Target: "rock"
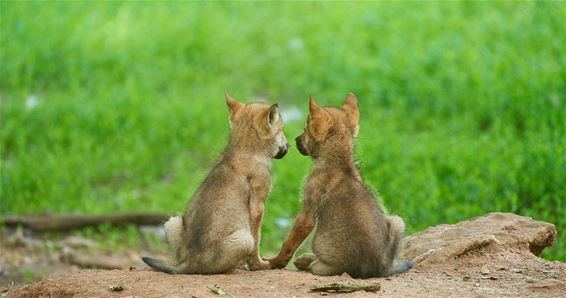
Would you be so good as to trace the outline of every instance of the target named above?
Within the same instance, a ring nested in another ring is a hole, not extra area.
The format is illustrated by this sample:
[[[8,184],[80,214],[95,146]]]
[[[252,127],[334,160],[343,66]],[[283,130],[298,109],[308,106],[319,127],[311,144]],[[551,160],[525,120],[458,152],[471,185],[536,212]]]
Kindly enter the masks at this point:
[[[482,275],[486,275],[490,274],[490,271],[486,265],[484,265],[483,267],[482,265],[480,272]]]
[[[474,254],[491,254],[507,250],[518,250],[522,252],[529,252],[537,256],[541,253],[544,248],[552,245],[556,238],[556,229],[553,224],[537,221],[530,218],[509,213],[490,213],[486,215],[452,225],[445,224],[430,228],[405,238],[403,258],[411,260],[416,264],[447,263]]]
[[[127,257],[117,256],[93,255],[73,250],[67,247],[65,247],[61,256],[61,260],[67,263],[71,264],[76,265],[82,268],[88,268],[111,269],[125,269],[130,267],[130,261]]]
[[[68,236],[63,241],[65,245],[70,247],[73,248],[93,248],[97,246],[97,243],[89,239],[83,238],[84,237],[72,236]]]

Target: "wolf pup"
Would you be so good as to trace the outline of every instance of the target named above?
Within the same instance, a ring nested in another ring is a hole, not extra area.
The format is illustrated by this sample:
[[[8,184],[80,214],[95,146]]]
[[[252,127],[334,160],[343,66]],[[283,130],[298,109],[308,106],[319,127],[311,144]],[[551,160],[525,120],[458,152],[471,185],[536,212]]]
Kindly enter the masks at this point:
[[[314,161],[314,166],[304,185],[303,198],[303,209],[296,218],[291,231],[277,256],[269,261],[272,268],[283,268],[289,262],[297,248],[316,226],[312,246],[313,254],[305,254],[297,259],[294,263],[299,270],[308,270],[317,275],[338,275],[345,272],[355,278],[381,277],[403,272],[413,267],[411,262],[393,262],[400,249],[404,231],[404,222],[399,216],[385,216],[383,209],[376,201],[376,197],[364,183],[354,162],[354,140],[358,131],[359,110],[356,97],[350,93],[346,98],[341,108],[317,106],[313,97],[310,98],[310,114],[303,133],[296,138],[297,147],[301,154],[310,156]]]
[[[289,145],[283,132],[283,124],[276,104],[270,106],[262,103],[245,104],[236,101],[226,94],[226,100],[230,113],[231,136],[227,147],[216,164],[193,196],[184,215],[172,217],[164,224],[167,239],[175,261],[171,265],[149,257],[142,257],[143,261],[152,268],[171,274],[210,274],[223,273],[247,263],[250,270],[270,269],[269,263],[261,259],[259,255],[260,230],[264,209],[264,202],[271,188],[271,158],[280,159],[287,153]]]

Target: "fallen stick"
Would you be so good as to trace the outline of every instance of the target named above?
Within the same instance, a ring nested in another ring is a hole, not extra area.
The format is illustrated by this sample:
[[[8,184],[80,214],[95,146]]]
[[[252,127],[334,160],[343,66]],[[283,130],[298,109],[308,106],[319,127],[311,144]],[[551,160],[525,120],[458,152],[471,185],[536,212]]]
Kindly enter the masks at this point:
[[[212,292],[218,295],[224,295],[226,294],[222,288],[216,284],[212,285],[207,286],[207,288]]]
[[[328,284],[316,285],[310,288],[311,291],[316,292],[322,292],[343,293],[348,293],[356,291],[376,292],[380,290],[380,283],[376,282],[367,283],[345,282],[341,282],[339,283],[332,283]]]
[[[169,215],[163,214],[142,214],[122,213],[120,214],[98,215],[64,214],[42,215],[5,216],[0,221],[0,223],[7,227],[15,227],[20,225],[26,228],[37,231],[60,231],[76,229],[91,226],[95,226],[103,224],[119,225],[129,223],[139,225],[159,225],[169,218]]]

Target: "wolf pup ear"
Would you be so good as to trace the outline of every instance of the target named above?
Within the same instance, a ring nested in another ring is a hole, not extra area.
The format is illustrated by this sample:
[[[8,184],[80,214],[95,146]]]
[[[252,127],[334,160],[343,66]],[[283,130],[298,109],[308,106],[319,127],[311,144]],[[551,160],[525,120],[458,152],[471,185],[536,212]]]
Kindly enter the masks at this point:
[[[310,124],[313,135],[317,140],[322,140],[325,138],[328,131],[332,125],[332,121],[330,115],[321,107],[317,105],[313,96],[311,96],[309,103],[309,109],[311,120]]]
[[[243,105],[243,103],[238,102],[233,99],[228,93],[225,93],[226,103],[229,109],[231,116],[231,117],[241,109]]]
[[[272,128],[276,125],[279,120],[280,114],[279,116],[278,105],[279,104],[275,103],[268,109],[267,116],[267,121],[268,127]]]
[[[313,114],[317,114],[320,109],[320,107],[316,104],[315,99],[313,96],[310,96],[309,103],[309,111],[311,116],[313,116]]]
[[[310,96],[309,105],[310,118],[317,119],[326,121],[330,121],[330,116],[327,111],[326,111],[321,107],[317,105],[313,96]]]
[[[359,114],[358,101],[356,97],[353,93],[349,93],[346,97],[342,106],[342,108],[346,113],[352,129],[353,127],[353,133],[356,137],[358,130]]]

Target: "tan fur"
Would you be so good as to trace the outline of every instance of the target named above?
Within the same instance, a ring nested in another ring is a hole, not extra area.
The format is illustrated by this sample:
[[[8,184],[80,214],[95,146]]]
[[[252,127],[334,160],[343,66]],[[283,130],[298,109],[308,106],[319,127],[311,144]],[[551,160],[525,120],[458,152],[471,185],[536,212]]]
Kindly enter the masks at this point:
[[[395,269],[393,261],[399,250],[404,231],[404,222],[399,216],[386,216],[374,194],[366,187],[354,162],[354,140],[358,130],[359,113],[357,100],[353,94],[348,94],[341,108],[319,107],[311,96],[309,104],[310,114],[303,134],[296,138],[297,146],[302,154],[311,156],[314,160],[314,166],[304,185],[303,198],[303,209],[296,219],[290,233],[277,256],[269,261],[272,268],[284,268],[298,247],[316,226],[313,241],[313,254],[306,254],[294,261],[297,268],[310,271],[318,275],[337,275],[345,272],[354,277],[365,278],[390,275],[410,269],[410,262],[402,263]]]
[[[223,273],[235,268],[245,261],[251,270],[268,269],[270,265],[259,257],[260,228],[264,209],[264,202],[271,188],[271,158],[283,158],[289,146],[283,132],[283,126],[277,104],[271,106],[261,103],[243,104],[226,95],[226,102],[229,108],[232,131],[228,146],[192,198],[184,215],[170,218],[165,224],[166,236],[171,248],[174,261],[172,265],[147,257],[143,258],[144,262],[158,270],[170,273],[203,274]]]

